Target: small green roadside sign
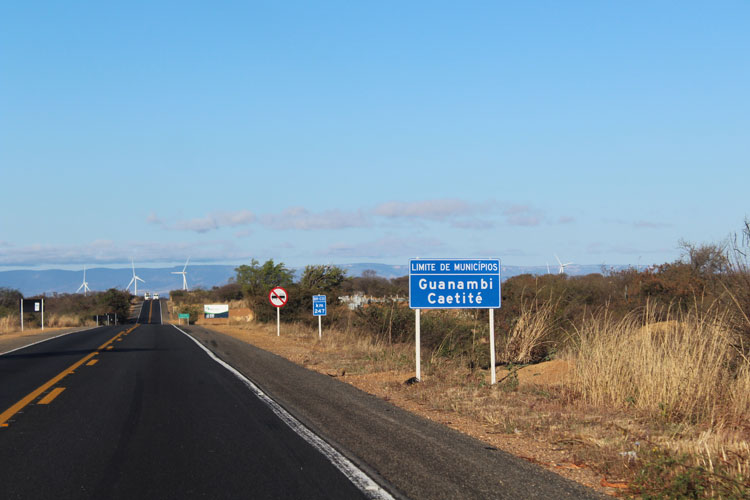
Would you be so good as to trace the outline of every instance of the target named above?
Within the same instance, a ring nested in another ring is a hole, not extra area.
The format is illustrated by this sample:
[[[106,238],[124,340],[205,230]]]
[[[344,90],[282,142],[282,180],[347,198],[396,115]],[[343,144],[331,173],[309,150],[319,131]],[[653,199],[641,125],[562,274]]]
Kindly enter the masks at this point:
[[[179,313],[178,317],[180,318],[178,319],[188,319],[190,318],[190,314],[188,313]]]

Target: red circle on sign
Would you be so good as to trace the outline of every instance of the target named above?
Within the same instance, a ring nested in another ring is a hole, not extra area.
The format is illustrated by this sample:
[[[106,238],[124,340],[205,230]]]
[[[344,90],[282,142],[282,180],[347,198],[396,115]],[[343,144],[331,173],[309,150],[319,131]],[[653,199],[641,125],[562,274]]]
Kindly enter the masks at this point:
[[[270,291],[269,296],[269,300],[272,306],[279,308],[284,306],[287,302],[288,298],[288,294],[286,290],[281,287],[275,287]]]

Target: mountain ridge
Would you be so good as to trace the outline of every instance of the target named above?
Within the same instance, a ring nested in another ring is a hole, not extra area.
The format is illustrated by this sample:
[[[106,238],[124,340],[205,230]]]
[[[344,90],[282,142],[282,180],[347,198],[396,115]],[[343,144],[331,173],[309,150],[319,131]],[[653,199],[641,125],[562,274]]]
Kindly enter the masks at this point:
[[[57,269],[46,270],[22,270],[0,271],[0,287],[16,289],[26,296],[45,294],[53,294],[76,293],[83,280],[83,272]],[[172,272],[182,271],[182,265],[162,268],[145,268],[136,269],[136,274],[146,282],[138,285],[139,294],[147,291],[166,294],[170,291],[182,289],[182,277]],[[206,289],[227,284],[235,275],[236,265],[189,265],[186,273],[189,289],[202,288]],[[115,268],[98,267],[86,269],[86,280],[91,291],[102,291],[112,288],[124,289],[132,277],[132,270],[128,268]],[[357,277],[367,270],[375,271],[377,276],[390,279],[408,275],[408,264],[353,263],[337,265],[347,271],[348,276]],[[547,266],[510,266],[502,265],[502,280],[522,274],[542,275],[548,272]],[[566,274],[573,276],[603,272],[604,265],[574,265],[566,267]],[[607,271],[624,269],[631,266],[606,266]],[[297,280],[305,268],[292,268]],[[550,268],[551,273],[555,274],[556,269]]]

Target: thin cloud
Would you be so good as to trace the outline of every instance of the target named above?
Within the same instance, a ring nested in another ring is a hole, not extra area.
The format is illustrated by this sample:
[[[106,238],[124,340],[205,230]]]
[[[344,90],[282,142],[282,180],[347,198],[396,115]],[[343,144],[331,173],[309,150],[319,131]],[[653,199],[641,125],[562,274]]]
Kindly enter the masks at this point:
[[[491,221],[486,220],[474,219],[457,220],[450,223],[450,226],[455,228],[462,229],[491,229],[495,227],[495,223]]]
[[[215,261],[251,258],[250,253],[240,248],[233,241],[208,241],[188,243],[134,242],[122,242],[118,243],[108,240],[98,240],[90,243],[79,245],[62,245],[34,244],[15,248],[11,251],[5,251],[0,254],[0,266],[36,266],[43,265],[128,264],[132,256],[138,261],[151,263],[170,262],[183,259],[187,255],[191,255],[191,261]]]
[[[596,242],[586,245],[586,253],[591,255],[608,254],[633,255],[652,254],[664,253],[663,252],[668,249],[661,248],[657,249],[651,249],[637,248],[629,245],[621,244],[611,244],[599,242]]]
[[[349,212],[337,210],[331,210],[318,213],[314,213],[302,207],[292,207],[279,214],[267,214],[259,216],[258,221],[263,227],[278,230],[337,230],[341,229],[370,227],[371,223],[363,211]]]
[[[168,229],[204,233],[225,228],[245,226],[253,224],[256,220],[256,216],[251,212],[247,210],[229,212],[214,212],[202,217],[177,222],[171,225],[165,223],[154,212],[147,217],[147,222],[161,226]]]
[[[637,221],[631,221],[620,219],[604,219],[603,222],[609,224],[614,224],[630,226],[635,228],[658,229],[673,227],[673,224],[654,221],[639,220]]]
[[[439,251],[444,248],[443,242],[433,238],[419,238],[399,237],[390,235],[371,241],[353,244],[349,243],[336,243],[319,252],[321,256],[345,258],[386,258],[401,257],[405,255],[424,256],[425,252]]]
[[[438,199],[416,202],[402,202],[394,201],[378,204],[373,211],[375,215],[388,218],[423,218],[435,220],[444,220],[448,218],[471,215],[477,212],[479,208],[459,199]]]
[[[506,223],[513,226],[537,226],[541,224],[541,218],[534,215],[514,215],[506,218]]]
[[[637,228],[658,229],[669,228],[667,227],[672,227],[672,224],[657,222],[640,220],[633,223],[633,226]]]

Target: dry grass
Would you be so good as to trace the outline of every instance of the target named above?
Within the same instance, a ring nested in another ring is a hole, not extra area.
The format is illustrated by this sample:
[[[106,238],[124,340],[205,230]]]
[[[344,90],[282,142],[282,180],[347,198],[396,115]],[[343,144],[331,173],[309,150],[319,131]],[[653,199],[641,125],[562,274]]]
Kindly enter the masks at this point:
[[[534,300],[522,300],[520,313],[503,345],[500,349],[498,358],[500,362],[513,363],[528,363],[535,360],[535,353],[543,346],[548,343],[555,326],[553,317],[557,304],[550,300],[541,301],[535,298]]]
[[[79,317],[75,315],[55,314],[45,314],[45,328],[65,328],[87,326],[91,326],[96,323],[91,320],[83,320]],[[15,315],[12,314],[8,316],[0,318],[0,333],[11,333],[20,332],[20,320],[17,314]],[[39,328],[37,321],[25,325],[25,329],[35,329]]]
[[[4,317],[0,317],[0,333],[7,333],[14,332],[20,329],[20,322],[19,318],[17,314],[10,314]]]
[[[726,313],[711,311],[705,314],[694,311],[673,314],[671,319],[661,322],[657,321],[657,312],[647,308],[644,312],[630,314],[620,321],[612,321],[606,313],[585,322],[577,331],[578,345],[572,354],[576,368],[572,386],[587,403],[598,406],[616,405],[644,411],[651,416],[678,423],[704,423],[714,427],[742,424],[750,413],[747,392],[750,382],[747,358],[743,357],[737,347],[739,340],[731,331]]]

